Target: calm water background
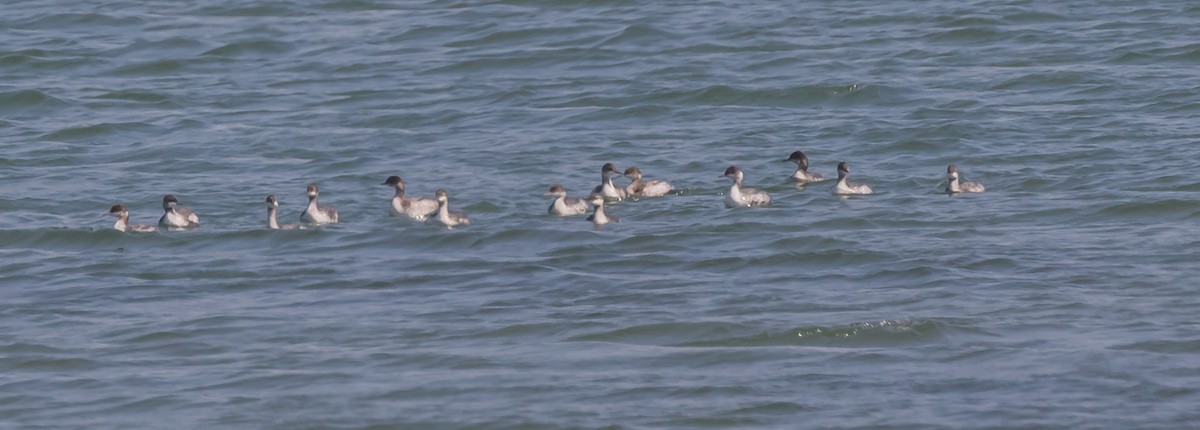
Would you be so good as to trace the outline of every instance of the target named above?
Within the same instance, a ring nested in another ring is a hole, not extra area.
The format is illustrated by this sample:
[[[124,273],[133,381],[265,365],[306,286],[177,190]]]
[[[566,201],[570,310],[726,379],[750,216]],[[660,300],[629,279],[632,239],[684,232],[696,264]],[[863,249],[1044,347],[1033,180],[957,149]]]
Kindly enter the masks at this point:
[[[749,1],[378,2],[361,0],[242,2],[80,2],[7,0],[0,5],[0,382],[0,428],[772,428],[930,427],[1185,428],[1200,422],[1200,178],[1200,4],[1190,1],[915,1],[763,2]],[[543,191],[558,182],[578,197],[595,184],[605,161],[675,182],[678,195],[613,205],[624,222],[596,229],[581,218],[549,218]],[[396,173],[420,196],[443,187],[475,223],[452,231],[388,217],[389,189],[378,184]],[[154,223],[164,193],[174,193],[204,221],[197,231],[132,235],[112,231],[109,205],[127,204],[135,222]],[[265,231],[263,197],[279,195],[283,220],[296,223],[308,181],[322,185],[322,202],[339,206],[343,223],[315,231]],[[809,153],[815,171],[831,177],[840,160],[879,194],[847,200],[828,195],[829,182],[794,189],[784,157],[797,148]],[[769,208],[725,210],[723,169],[734,163],[776,198]],[[985,194],[951,198],[936,192],[950,162],[989,188]]]

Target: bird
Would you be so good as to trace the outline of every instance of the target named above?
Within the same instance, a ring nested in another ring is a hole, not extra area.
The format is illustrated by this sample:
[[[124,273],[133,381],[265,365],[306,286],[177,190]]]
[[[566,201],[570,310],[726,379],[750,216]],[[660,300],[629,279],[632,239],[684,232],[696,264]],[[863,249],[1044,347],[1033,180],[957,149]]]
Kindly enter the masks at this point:
[[[301,215],[301,221],[303,222],[317,225],[337,223],[339,218],[337,210],[332,206],[319,206],[317,200],[319,192],[318,186],[314,183],[307,184],[307,195],[309,199],[308,205]]]
[[[159,219],[159,226],[170,229],[177,229],[194,228],[199,226],[200,222],[197,215],[187,208],[179,206],[179,200],[175,195],[169,194],[163,197],[163,207],[165,214]]]
[[[985,188],[980,182],[960,182],[958,170],[956,165],[952,164],[947,167],[948,183],[945,192],[949,194],[961,193],[984,192]]]
[[[807,155],[801,151],[794,151],[788,158],[780,161],[787,162],[793,162],[797,165],[797,169],[789,178],[794,181],[802,183],[822,181],[824,179],[822,175],[814,173],[808,172],[809,162]]]
[[[267,207],[267,219],[269,228],[275,230],[292,230],[305,229],[305,227],[301,225],[290,224],[278,225],[276,213],[279,206],[276,196],[272,195],[268,195],[265,200]]]
[[[836,195],[858,195],[873,194],[873,190],[868,185],[860,183],[852,183],[847,181],[849,171],[847,162],[841,162],[837,165],[838,173],[838,182],[830,191]]]
[[[121,204],[117,204],[110,208],[109,215],[119,218],[113,227],[116,230],[124,232],[153,232],[158,230],[154,225],[135,224],[129,224],[129,213],[127,207]]]
[[[759,189],[741,186],[745,175],[737,166],[729,166],[725,171],[724,176],[733,180],[734,182],[724,200],[725,206],[729,208],[747,206],[759,206],[768,204],[772,201],[770,195]]]
[[[449,228],[458,225],[469,225],[470,221],[466,214],[459,212],[450,212],[448,206],[448,196],[446,190],[442,189],[437,189],[435,195],[439,204],[438,213],[436,219],[445,225]]]
[[[388,185],[394,187],[395,193],[391,201],[391,212],[393,216],[405,215],[415,220],[423,221],[438,211],[438,204],[437,200],[424,197],[405,197],[405,182],[398,176],[393,176],[388,177],[381,185]]]
[[[669,182],[661,180],[642,181],[642,172],[636,167],[629,167],[624,172],[624,176],[631,179],[631,183],[625,188],[627,195],[645,197],[657,197],[665,195],[674,188]]]
[[[568,198],[565,188],[559,184],[555,184],[550,187],[548,192],[543,195],[548,196],[553,196],[555,199],[548,208],[548,213],[552,215],[567,216],[585,214],[588,210],[588,203],[578,198]]]

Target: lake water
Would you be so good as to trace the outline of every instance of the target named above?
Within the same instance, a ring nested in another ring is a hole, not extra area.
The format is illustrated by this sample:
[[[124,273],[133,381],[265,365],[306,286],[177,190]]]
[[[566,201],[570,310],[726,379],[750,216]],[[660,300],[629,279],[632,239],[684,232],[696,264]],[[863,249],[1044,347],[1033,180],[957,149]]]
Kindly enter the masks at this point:
[[[6,1],[0,10],[0,322],[0,428],[246,428],[311,429],[448,428],[1188,428],[1200,421],[1200,267],[1200,4],[1189,1],[730,1],[395,2],[360,0],[80,2]],[[545,190],[557,182],[578,198],[595,185],[606,161],[674,183],[675,195],[610,205],[623,222],[596,229],[581,217],[549,218]],[[448,189],[452,208],[470,213],[473,225],[452,230],[388,216],[387,175],[403,176],[413,196]],[[794,167],[778,161],[801,148],[827,178],[841,160],[878,194],[842,200],[829,194],[830,181],[797,189],[786,179]],[[126,204],[135,222],[155,223],[168,192],[201,215],[195,231],[127,235],[111,229],[110,205]],[[265,195],[279,196],[281,221],[297,223],[308,182],[320,183],[322,203],[338,206],[342,223],[313,231],[265,230]],[[776,200],[767,208],[724,209],[724,169],[734,163]],[[988,192],[952,197],[938,192],[951,162]]]

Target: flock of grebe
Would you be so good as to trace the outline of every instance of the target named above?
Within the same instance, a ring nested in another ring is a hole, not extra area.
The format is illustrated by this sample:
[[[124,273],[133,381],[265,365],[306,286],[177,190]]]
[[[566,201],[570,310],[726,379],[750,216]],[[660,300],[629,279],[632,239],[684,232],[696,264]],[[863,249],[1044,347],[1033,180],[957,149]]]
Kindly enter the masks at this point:
[[[669,182],[661,180],[644,180],[641,170],[631,166],[622,173],[610,162],[601,167],[601,183],[593,188],[586,199],[570,198],[562,185],[553,184],[545,195],[555,198],[548,209],[548,214],[560,216],[582,215],[592,211],[587,219],[596,225],[619,222],[618,217],[605,213],[605,202],[638,197],[659,197],[667,194],[674,188]],[[389,207],[392,216],[406,216],[414,220],[423,222],[433,219],[449,228],[471,223],[466,214],[450,211],[448,195],[444,189],[436,190],[434,198],[405,196],[405,182],[398,176],[390,176],[381,184],[393,187],[395,191]],[[194,212],[182,206],[175,195],[168,194],[163,197],[162,206],[164,212],[157,225],[129,224],[129,212],[125,205],[118,204],[111,207],[109,214],[119,218],[113,228],[125,232],[152,232],[158,229],[186,229],[198,227],[201,221]],[[276,213],[279,204],[274,194],[266,197],[268,229],[303,229],[338,222],[338,212],[333,206],[320,206],[317,201],[319,190],[317,184],[307,184],[309,203],[299,218],[303,224],[278,224]],[[725,195],[724,204],[730,208],[768,205],[772,197],[763,190],[743,186],[744,174],[737,166],[729,166],[722,175],[732,180],[733,184]],[[837,195],[872,195],[873,191],[867,184],[848,182],[849,164],[841,161],[837,166],[838,178],[830,193]],[[796,151],[783,161],[796,163],[797,169],[789,178],[798,183],[811,183],[823,181],[823,176],[808,171],[809,159],[802,151]],[[956,165],[948,165],[947,170],[947,185],[943,191],[949,194],[983,192],[985,187],[977,182],[961,182]],[[622,188],[613,182],[613,177],[621,174],[632,182]]]

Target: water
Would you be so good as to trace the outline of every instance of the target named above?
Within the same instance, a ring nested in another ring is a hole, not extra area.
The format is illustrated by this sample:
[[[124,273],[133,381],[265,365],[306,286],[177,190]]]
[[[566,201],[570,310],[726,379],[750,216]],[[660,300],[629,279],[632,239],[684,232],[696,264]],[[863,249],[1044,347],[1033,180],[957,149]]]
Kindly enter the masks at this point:
[[[1186,428],[1200,419],[1200,348],[1196,253],[1200,246],[1200,145],[1200,7],[1190,2],[872,2],[393,2],[293,0],[268,3],[5,1],[0,26],[0,325],[0,428],[857,428]],[[560,182],[576,197],[595,185],[605,161],[675,183],[678,194],[611,206],[624,222],[596,229],[580,218],[547,218],[547,186]],[[453,207],[471,213],[473,225],[451,231],[388,217],[386,176],[401,174],[417,196],[447,188]],[[110,205],[129,205],[134,222],[154,223],[165,193],[176,193],[204,222],[198,231],[132,235],[111,231]],[[343,223],[315,231],[265,232],[264,196],[279,195],[282,221],[296,223],[308,181],[321,184],[323,202],[338,206]],[[831,177],[839,160],[879,194],[842,200],[828,194],[829,182],[795,189],[780,158],[805,149],[817,172]],[[718,177],[733,163],[776,198],[771,208],[726,210],[720,202],[729,182]],[[989,187],[983,194],[949,198],[936,192],[948,163]]]

